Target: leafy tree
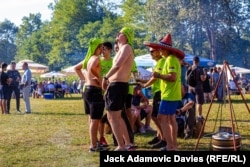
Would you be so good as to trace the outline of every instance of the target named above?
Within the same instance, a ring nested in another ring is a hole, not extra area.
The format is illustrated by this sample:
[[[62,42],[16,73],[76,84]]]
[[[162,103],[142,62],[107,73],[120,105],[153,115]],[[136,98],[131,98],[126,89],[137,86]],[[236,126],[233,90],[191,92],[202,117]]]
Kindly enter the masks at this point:
[[[33,43],[32,39],[33,33],[38,32],[42,26],[41,15],[40,13],[36,14],[30,14],[29,17],[23,17],[22,21],[23,21],[21,25],[17,34],[16,42],[17,48],[17,54],[15,58],[15,59],[19,60],[24,59],[31,59],[32,61],[32,54],[37,54],[32,52],[34,51],[32,48],[34,44],[39,44],[39,42],[37,43]]]
[[[147,18],[148,29],[153,41],[167,33],[171,33],[174,38],[173,42],[174,46],[192,54],[207,57],[221,62],[225,59],[233,59],[237,60],[235,56],[240,54],[241,55],[245,54],[247,50],[245,46],[247,43],[242,39],[247,33],[246,29],[249,22],[249,2],[242,0],[221,1],[209,0],[194,1],[192,0],[148,0],[147,3],[146,13],[148,13]],[[243,51],[239,45],[243,44]],[[243,61],[247,62],[245,57]]]
[[[0,23],[0,62],[4,62],[8,63],[13,60],[16,53],[16,48],[15,44],[16,34],[18,31],[18,27],[15,26],[13,22],[12,24],[9,20],[5,20],[5,21]]]

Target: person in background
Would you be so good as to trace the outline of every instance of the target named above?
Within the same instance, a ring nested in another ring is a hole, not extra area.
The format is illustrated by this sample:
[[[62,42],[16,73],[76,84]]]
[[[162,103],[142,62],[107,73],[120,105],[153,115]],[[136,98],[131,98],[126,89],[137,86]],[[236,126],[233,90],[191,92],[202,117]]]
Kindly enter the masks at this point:
[[[124,114],[122,110],[122,112],[124,121],[125,121],[128,131],[130,138],[131,143],[134,143],[134,130],[133,130],[135,118],[133,114],[131,109],[132,105],[132,97],[134,93],[134,85],[130,83],[129,82],[129,87],[128,94],[126,99],[125,108],[125,112]],[[131,73],[131,77],[135,82],[138,77],[138,72],[137,68],[136,63],[134,60],[133,63]]]
[[[108,71],[109,71],[112,66],[112,64],[113,60],[111,56],[112,50],[112,43],[110,42],[104,42],[103,44],[102,55],[100,59],[101,67],[101,75],[103,78]],[[104,132],[105,124],[106,122],[109,127],[110,125],[107,118],[107,113],[105,113],[102,118],[101,123],[100,121],[99,127],[100,141],[99,139],[100,145],[104,146],[108,146],[108,144],[104,136]]]
[[[48,89],[48,93],[51,93],[53,97],[54,99],[55,97],[55,89],[56,91],[55,84],[52,82],[54,81],[48,81],[47,87]]]
[[[16,64],[15,62],[11,62],[10,67],[11,68],[7,71],[7,75],[11,78],[12,78],[12,81],[9,86],[9,91],[8,91],[9,93],[7,101],[7,109],[9,114],[10,112],[10,104],[13,91],[15,96],[16,102],[16,110],[17,112],[21,112],[20,109],[20,92],[19,85],[21,78],[21,76],[18,70],[16,70]]]
[[[195,75],[196,85],[194,87],[190,85],[188,85],[188,89],[189,93],[191,93],[195,94],[196,102],[196,109],[198,112],[198,120],[202,121],[202,123],[204,119],[202,115],[202,106],[204,103],[203,85],[203,82],[206,80],[207,74],[204,74],[203,68],[199,67],[200,60],[198,56],[195,56],[193,59],[193,65],[188,69],[192,69],[192,71],[196,70]]]
[[[191,65],[188,63],[183,60],[185,59],[180,59],[181,69],[181,82],[186,88],[188,86],[185,75],[186,75],[188,69]]]
[[[194,94],[190,93],[187,93],[189,92],[185,90],[185,86],[183,85],[182,85],[182,101],[178,107],[179,108],[175,111],[177,112],[176,115],[179,116],[184,114],[186,118],[186,121],[184,125],[184,139],[192,138],[193,136],[195,124],[196,123],[195,116],[195,98]]]
[[[43,97],[44,87],[43,83],[42,82],[38,82],[40,83],[38,84],[36,89],[35,92],[34,98],[38,98]]]
[[[12,78],[9,77],[6,72],[7,68],[7,64],[3,62],[2,64],[1,62],[1,70],[2,70],[0,74],[0,102],[2,114],[9,114],[7,107],[7,99],[9,98],[8,96],[10,95],[8,91],[9,91],[9,86],[12,81]]]
[[[218,79],[219,84],[218,82],[217,92],[216,90],[217,94],[216,92],[217,96],[217,101],[219,102],[223,102],[225,95],[225,86],[226,76],[225,72],[222,71],[221,67],[218,67],[219,78],[221,75],[221,80],[219,81]]]
[[[102,86],[105,91],[105,104],[107,112],[108,119],[115,137],[118,144],[116,151],[125,151],[130,149],[131,145],[128,132],[124,122],[122,120],[121,114],[125,104],[128,92],[128,82],[131,75],[131,71],[134,59],[133,43],[134,37],[134,30],[128,27],[123,27],[116,37],[117,43],[118,41],[119,50],[113,59],[113,63],[111,68],[108,72],[103,79]]]
[[[204,69],[204,75],[206,75],[206,78],[204,82],[203,83],[204,100],[205,103],[211,102],[212,98],[212,92],[210,82],[211,84],[211,78],[209,74],[208,73],[208,69],[204,68],[203,71]]]
[[[141,83],[141,86],[145,88],[151,86],[152,90],[153,98],[153,103],[152,120],[153,120],[155,124],[157,129],[157,133],[155,137],[150,141],[147,143],[154,146],[151,147],[156,148],[166,147],[166,142],[163,136],[162,130],[158,119],[157,119],[159,107],[161,99],[160,83],[160,79],[159,79],[152,77],[145,83]],[[162,57],[161,54],[160,50],[156,49],[150,47],[149,50],[152,57],[152,59],[153,59],[157,62],[154,68],[154,71],[161,73],[163,66],[165,62],[165,58]]]
[[[216,88],[217,84],[219,80],[219,76],[220,78],[219,74],[218,69],[219,68],[215,67],[214,66],[213,71],[211,74],[211,80],[212,94],[217,98],[218,98]]]
[[[25,112],[26,114],[30,114],[31,113],[30,98],[31,82],[32,78],[32,74],[30,70],[27,62],[24,62],[22,66],[22,67],[24,71],[20,84],[22,85],[23,89],[23,99],[25,103]]]
[[[233,79],[230,79],[229,82],[229,91],[230,89],[231,93],[235,93],[237,90],[236,84],[235,83]]]
[[[150,126],[152,115],[152,105],[149,104],[149,100],[148,99],[142,92],[141,86],[139,85],[134,88],[134,89],[132,97],[132,106],[131,108],[133,112],[134,121],[133,119],[132,129],[135,131],[135,129],[139,130],[140,133],[146,133],[146,129],[148,131],[154,131],[152,127]],[[145,118],[145,123],[144,125],[141,121]]]

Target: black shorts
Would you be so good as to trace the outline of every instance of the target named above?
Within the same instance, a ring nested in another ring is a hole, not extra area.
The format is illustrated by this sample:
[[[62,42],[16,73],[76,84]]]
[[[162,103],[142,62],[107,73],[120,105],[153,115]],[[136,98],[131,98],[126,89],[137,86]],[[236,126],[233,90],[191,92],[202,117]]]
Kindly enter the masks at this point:
[[[140,115],[142,121],[145,117],[146,117],[148,113],[143,109],[141,109]]]
[[[94,86],[87,86],[85,87],[84,96],[84,103],[85,113],[88,114],[89,114],[91,119],[101,119],[103,115],[104,109],[104,102],[102,93],[102,89]]]
[[[128,93],[128,83],[126,82],[111,82],[107,90],[107,92],[105,96],[105,106],[107,111],[117,111],[122,110],[125,106],[126,100]]]
[[[0,99],[6,100],[10,98],[10,95],[8,86],[2,86],[2,89],[0,91]]]
[[[196,103],[202,105],[204,104],[204,98],[203,87],[199,86],[194,87],[196,88],[189,86],[188,92],[191,93],[193,93],[195,95]]]
[[[132,94],[128,94],[126,100],[126,108],[131,108],[132,100]]]
[[[153,98],[153,106],[152,117],[157,117],[160,103],[161,101],[161,92],[159,91],[157,92],[156,92]]]

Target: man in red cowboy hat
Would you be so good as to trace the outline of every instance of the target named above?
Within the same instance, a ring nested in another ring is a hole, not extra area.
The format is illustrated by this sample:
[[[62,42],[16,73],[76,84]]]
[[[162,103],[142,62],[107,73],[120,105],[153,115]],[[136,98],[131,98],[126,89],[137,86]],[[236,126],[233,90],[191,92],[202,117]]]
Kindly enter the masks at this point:
[[[160,149],[163,151],[168,151],[166,150],[172,151],[177,150],[177,133],[178,129],[176,121],[176,116],[175,116],[178,105],[182,98],[181,93],[181,66],[179,60],[184,58],[184,53],[180,50],[172,47],[172,42],[171,35],[167,34],[159,43],[144,42],[145,45],[153,48],[160,49],[162,56],[166,57],[165,63],[161,72],[161,73],[157,72],[153,72],[153,77],[161,79],[161,84],[160,88],[161,92],[161,100],[159,108],[158,117],[162,130],[165,140],[166,138],[167,146]]]
[[[140,85],[143,87],[147,87],[151,86],[152,88],[153,100],[152,105],[153,103],[152,119],[154,122],[157,128],[157,133],[155,137],[150,141],[149,140],[148,144],[153,145],[152,148],[159,148],[164,147],[166,146],[166,142],[163,136],[162,130],[158,118],[157,120],[158,111],[161,99],[161,97],[160,84],[161,80],[152,76],[148,81],[143,84]],[[165,63],[165,58],[163,58],[159,49],[157,49],[149,47],[149,50],[152,57],[156,62],[156,64],[154,68],[154,71],[161,72]],[[142,80],[141,82],[143,82]]]

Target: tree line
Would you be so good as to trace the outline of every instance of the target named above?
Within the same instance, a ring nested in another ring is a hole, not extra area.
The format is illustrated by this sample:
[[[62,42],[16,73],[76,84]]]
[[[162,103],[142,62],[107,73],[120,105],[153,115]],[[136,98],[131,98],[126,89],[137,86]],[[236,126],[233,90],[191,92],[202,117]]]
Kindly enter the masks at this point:
[[[249,20],[250,2],[247,0],[122,0],[120,4],[114,3],[112,1],[94,0],[55,0],[48,7],[52,12],[52,17],[50,21],[41,21],[41,13],[32,13],[22,18],[22,24],[18,27],[13,23],[7,19],[0,23],[0,61],[8,63],[13,60],[31,59],[36,62],[48,65],[51,70],[59,71],[63,68],[76,64],[83,59],[87,50],[89,39],[95,37],[103,38],[103,40],[114,43],[116,34],[124,26],[130,26],[134,28],[135,32],[134,52],[136,56],[148,53],[148,48],[143,45],[143,41],[148,41],[157,42],[168,33],[172,33],[173,46],[182,50],[187,53],[215,60],[218,64],[226,60],[231,64],[250,68],[250,63],[249,59],[250,51],[250,18]]]

